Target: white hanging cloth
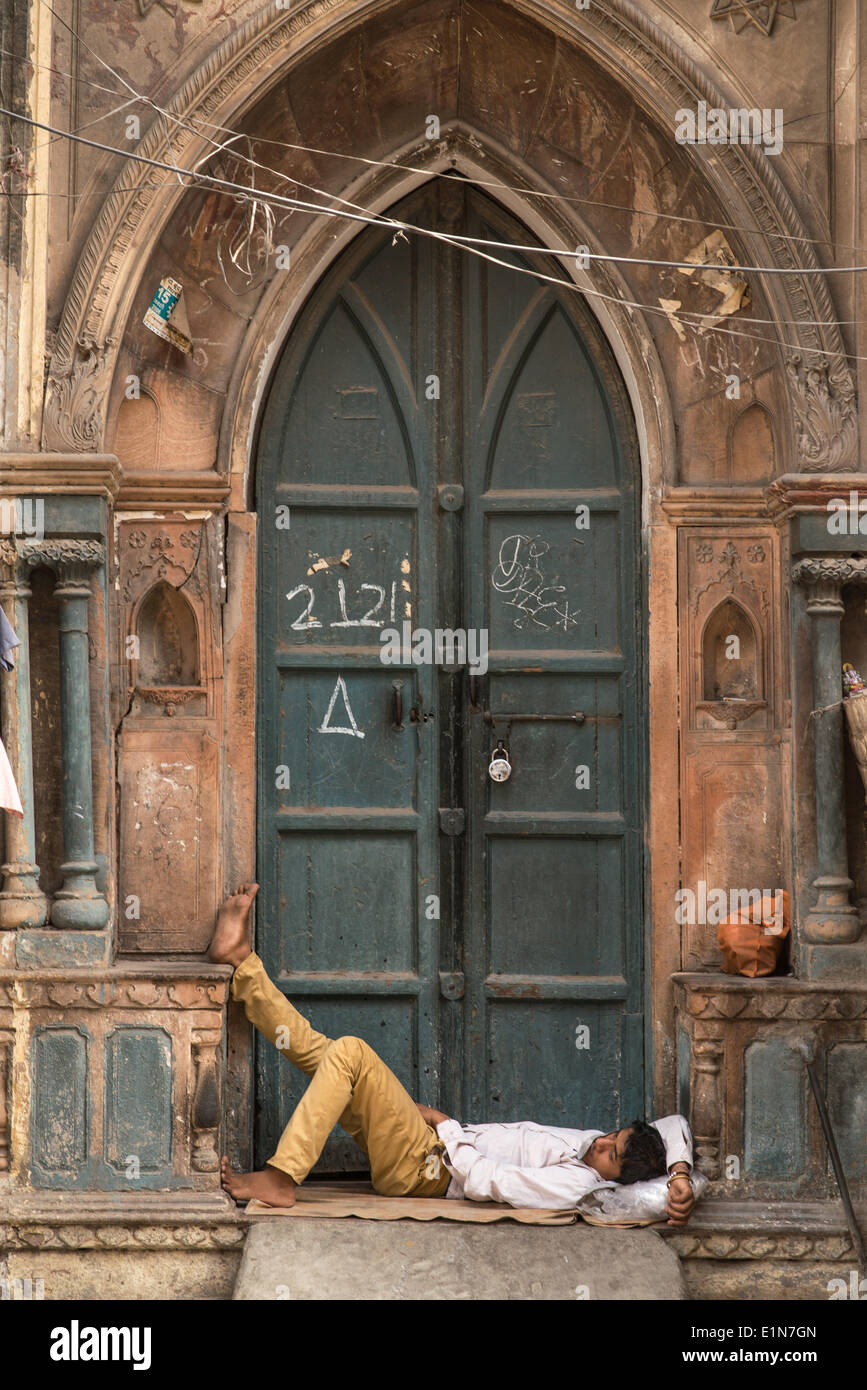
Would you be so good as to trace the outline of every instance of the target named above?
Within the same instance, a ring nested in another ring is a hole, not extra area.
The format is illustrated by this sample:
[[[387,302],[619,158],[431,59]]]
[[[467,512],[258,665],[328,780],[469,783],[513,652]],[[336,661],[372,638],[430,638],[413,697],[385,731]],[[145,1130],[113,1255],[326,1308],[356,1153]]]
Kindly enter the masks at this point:
[[[23,817],[23,809],[18,790],[4,745],[0,738],[0,807],[10,813]]]

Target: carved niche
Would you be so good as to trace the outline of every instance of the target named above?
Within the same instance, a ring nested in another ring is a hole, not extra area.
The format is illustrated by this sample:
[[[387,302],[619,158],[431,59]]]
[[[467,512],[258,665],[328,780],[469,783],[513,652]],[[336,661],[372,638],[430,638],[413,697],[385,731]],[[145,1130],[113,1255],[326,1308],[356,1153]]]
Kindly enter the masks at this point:
[[[713,610],[705,625],[701,641],[702,661],[702,699],[696,708],[710,713],[713,718],[731,728],[764,707],[764,679],[761,638],[747,610],[732,598],[726,598]]]
[[[219,898],[219,781],[222,720],[220,618],[221,535],[218,521],[159,520],[121,519],[118,530],[118,590],[122,610],[118,624],[122,645],[117,654],[115,689],[124,694],[118,737],[120,950],[130,952],[202,952],[208,943]]]
[[[776,450],[772,415],[764,404],[754,400],[734,420],[728,436],[728,476],[736,484],[746,484],[767,482],[774,478],[776,471]]]
[[[681,664],[681,782],[683,790],[683,889],[691,889],[700,903],[702,881],[707,889],[769,891],[787,887],[780,733],[785,706],[781,690],[783,613],[776,532],[756,526],[725,532],[718,526],[680,528],[679,591]],[[684,969],[718,969],[722,966],[715,920],[704,922],[683,920]]]
[[[159,465],[161,425],[161,412],[156,398],[152,391],[143,386],[137,399],[123,399],[119,407],[113,447],[126,473],[157,470]]]

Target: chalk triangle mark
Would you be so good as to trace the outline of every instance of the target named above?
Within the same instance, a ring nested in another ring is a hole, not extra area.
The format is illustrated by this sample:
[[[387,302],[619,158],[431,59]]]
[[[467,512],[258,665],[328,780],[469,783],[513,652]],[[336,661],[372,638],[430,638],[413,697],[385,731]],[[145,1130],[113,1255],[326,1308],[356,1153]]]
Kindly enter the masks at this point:
[[[317,732],[350,735],[361,739],[365,738],[365,733],[358,728],[349,701],[345,681],[341,674],[337,680],[324,718]],[[342,698],[345,711],[345,715],[349,722],[348,726],[332,725],[330,721],[339,694]]]

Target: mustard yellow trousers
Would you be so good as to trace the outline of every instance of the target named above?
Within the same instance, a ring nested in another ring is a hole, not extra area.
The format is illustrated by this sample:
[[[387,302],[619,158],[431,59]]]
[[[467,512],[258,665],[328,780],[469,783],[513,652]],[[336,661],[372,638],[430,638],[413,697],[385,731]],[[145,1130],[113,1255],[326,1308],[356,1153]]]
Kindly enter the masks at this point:
[[[293,1114],[268,1165],[286,1172],[296,1183],[302,1183],[317,1160],[334,1126],[339,1123],[369,1159],[373,1187],[384,1196],[444,1196],[451,1177],[441,1160],[445,1148],[432,1126],[425,1122],[410,1095],[374,1050],[359,1037],[346,1036],[333,1040],[316,1031],[269,978],[258,955],[253,952],[233,973],[232,997],[243,1004],[248,1020],[311,1080]]]

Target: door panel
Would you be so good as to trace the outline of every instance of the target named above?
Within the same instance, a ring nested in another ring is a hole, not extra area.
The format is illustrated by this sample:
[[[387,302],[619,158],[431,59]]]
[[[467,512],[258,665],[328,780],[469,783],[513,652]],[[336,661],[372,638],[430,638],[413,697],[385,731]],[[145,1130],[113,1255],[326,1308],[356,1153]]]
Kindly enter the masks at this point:
[[[360,235],[311,298],[284,350],[269,393],[258,446],[257,504],[260,514],[258,948],[270,972],[321,1030],[367,1037],[415,1096],[467,1120],[520,1119],[611,1127],[642,1107],[642,890],[644,748],[638,483],[627,400],[609,351],[581,300],[427,238],[404,243],[371,229]],[[414,627],[487,630],[488,672],[470,683],[466,669],[381,663],[380,631],[407,621]],[[394,211],[409,221],[524,243],[531,235],[489,201],[453,182],[424,188]],[[306,1083],[268,1046],[258,1049],[258,1162],[266,1160]],[[338,1129],[317,1171],[358,1170],[362,1155]],[[502,785],[491,782],[486,769],[498,737],[507,742],[515,771]],[[589,507],[590,527],[576,529],[578,504]],[[464,489],[440,502],[445,483]],[[515,268],[529,262],[498,251]],[[425,390],[434,373],[440,398]]]
[[[514,325],[508,334],[497,292],[507,272],[470,257],[465,279],[464,332],[468,343],[464,419],[464,475],[467,491],[466,580],[473,625],[489,629],[489,671],[480,701],[470,714],[468,780],[470,801],[466,981],[472,1030],[464,1061],[466,1113],[492,1119],[612,1127],[642,1107],[641,991],[642,759],[637,717],[641,689],[639,533],[637,523],[637,473],[625,439],[619,437],[603,378],[619,392],[610,354],[576,293],[571,302],[527,276],[509,290]],[[472,195],[467,218],[473,235],[524,240],[515,224]],[[508,782],[494,783],[485,770],[497,739],[505,741],[514,767]],[[577,506],[588,507],[589,526],[576,529]]]
[[[313,297],[281,360],[267,404],[259,448],[260,571],[259,806],[260,951],[268,971],[322,1032],[366,1036],[406,1084],[417,1092],[420,1065],[435,1077],[436,938],[424,916],[424,886],[433,882],[436,847],[434,737],[430,723],[411,723],[412,705],[432,706],[430,672],[386,667],[380,660],[380,630],[402,620],[430,624],[432,614],[431,421],[414,392],[412,325],[423,309],[412,300],[429,292],[431,277],[414,248],[362,237]],[[257,1049],[259,1162],[267,1158],[307,1082],[268,1046]],[[353,1142],[337,1129],[318,1170],[358,1169],[364,1162]],[[270,524],[279,507],[288,508],[289,529]],[[394,680],[401,680],[402,718],[396,719]]]

